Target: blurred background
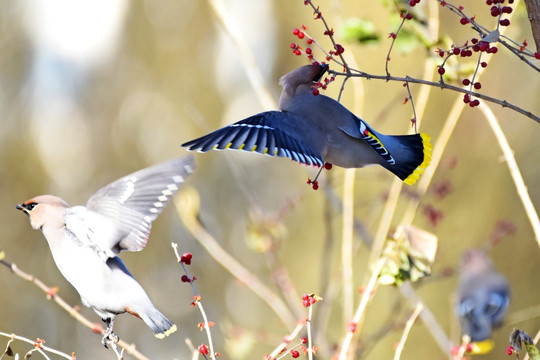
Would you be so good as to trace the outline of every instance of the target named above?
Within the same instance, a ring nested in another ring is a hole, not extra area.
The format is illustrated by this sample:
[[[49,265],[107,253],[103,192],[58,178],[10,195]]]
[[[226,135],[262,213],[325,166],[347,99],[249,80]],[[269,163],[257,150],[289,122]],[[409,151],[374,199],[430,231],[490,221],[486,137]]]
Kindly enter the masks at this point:
[[[15,210],[15,205],[44,192],[60,196],[72,205],[83,204],[97,189],[126,174],[187,152],[179,144],[256,113],[275,108],[271,101],[263,101],[250,81],[248,52],[272,100],[279,99],[278,77],[307,62],[307,58],[291,54],[292,29],[304,25],[325,50],[331,47],[320,21],[313,20],[313,11],[300,0],[223,1],[224,12],[212,8],[213,1],[105,1],[36,0],[0,2],[0,245],[6,260],[60,289],[58,294],[93,321],[101,322],[93,311],[80,305],[80,297],[58,272],[42,234],[32,230],[26,218]],[[348,321],[342,315],[340,285],[341,208],[330,199],[342,198],[345,170],[336,168],[322,174],[320,191],[314,191],[305,183],[317,170],[285,160],[232,151],[195,154],[199,168],[187,183],[200,194],[200,221],[220,245],[279,295],[284,285],[298,298],[286,300],[296,318],[289,319],[292,325],[308,313],[301,306],[302,293],[323,293],[333,284],[332,300],[314,308],[314,334],[321,358],[331,358],[343,339]],[[464,108],[426,194],[422,196],[413,225],[437,235],[439,243],[432,275],[413,286],[452,341],[459,342],[459,328],[453,314],[453,296],[457,283],[457,269],[462,252],[472,247],[487,247],[497,269],[509,279],[513,294],[506,323],[495,334],[496,347],[488,359],[504,358],[510,330],[517,326],[533,336],[540,327],[538,276],[539,247],[494,134],[480,110]],[[115,323],[115,333],[151,359],[185,359],[190,355],[184,339],[189,338],[197,346],[208,341],[196,325],[202,321],[199,311],[190,306],[193,294],[190,287],[180,282],[182,273],[169,243],[178,242],[180,251],[193,253],[192,273],[211,322],[216,350],[226,359],[260,359],[273,350],[290,331],[263,301],[232,276],[185,229],[174,206],[169,206],[154,224],[149,245],[142,253],[123,253],[122,258],[158,308],[179,326],[179,331],[163,341],[155,339],[145,325],[133,316],[120,316]],[[100,338],[68,315],[37,288],[0,267],[0,331],[45,340],[46,345],[70,354],[74,351],[78,359],[116,358],[100,344]],[[383,74],[390,40],[386,36],[397,28],[395,5],[384,1],[322,0],[317,2],[351,66],[368,73]],[[424,0],[417,8],[418,18],[437,19],[439,28],[428,47],[414,36],[393,50],[389,66],[393,76],[424,77],[425,61],[432,62],[431,79],[441,61],[434,49],[462,45],[474,35],[470,27],[459,25],[459,18],[430,0]],[[341,102],[383,133],[398,134],[410,131],[411,106],[402,102],[408,94],[400,82],[349,79]],[[394,176],[378,166],[356,171],[353,212],[366,233],[354,233],[353,285],[358,289],[367,282],[369,248],[364,241],[375,236]],[[366,321],[358,336],[357,359],[384,359],[392,357],[412,307],[395,287],[380,287],[367,311]],[[540,115],[540,75],[499,45],[499,53],[491,59],[481,79],[482,92]],[[491,104],[513,151],[534,205],[540,207],[540,124],[513,111]],[[454,102],[464,95],[432,88],[419,130],[430,134],[435,145]],[[431,338],[430,330],[419,320],[413,327],[401,358],[449,358]],[[525,39],[534,47],[524,6],[519,3],[506,34],[520,44]],[[460,82],[476,66],[476,57],[448,64],[447,75]],[[467,2],[465,10],[488,28],[496,26],[484,2]],[[391,229],[396,228],[408,200],[415,197],[415,186],[404,188]],[[369,21],[376,39],[359,41],[353,32],[359,20]],[[339,77],[325,93],[336,98],[341,84]],[[222,27],[221,18],[234,25],[236,40]],[[25,346],[15,343],[14,350],[24,352]],[[415,97],[421,87],[410,85]],[[404,29],[415,34],[413,23]],[[0,337],[0,348],[8,341]],[[330,67],[341,72],[339,64]]]

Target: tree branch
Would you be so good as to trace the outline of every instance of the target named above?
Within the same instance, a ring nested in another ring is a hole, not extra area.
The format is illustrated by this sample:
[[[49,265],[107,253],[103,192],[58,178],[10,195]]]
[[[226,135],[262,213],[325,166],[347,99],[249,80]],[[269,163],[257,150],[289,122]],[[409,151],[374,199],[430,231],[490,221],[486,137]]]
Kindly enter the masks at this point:
[[[526,7],[528,15],[529,20],[531,23],[531,28],[533,36],[536,46],[536,51],[540,53],[540,0],[524,0]]]
[[[377,80],[394,81],[406,83],[406,82],[426,85],[454,91],[470,95],[483,100],[497,104],[503,107],[509,108],[539,123],[540,123],[540,117],[505,100],[501,100],[496,98],[479,93],[470,91],[466,89],[443,82],[437,82],[420,79],[412,78],[408,76],[402,77],[369,74],[362,72],[354,72],[350,75],[332,70],[328,72],[338,76],[342,76],[361,77],[369,80],[373,79]]]

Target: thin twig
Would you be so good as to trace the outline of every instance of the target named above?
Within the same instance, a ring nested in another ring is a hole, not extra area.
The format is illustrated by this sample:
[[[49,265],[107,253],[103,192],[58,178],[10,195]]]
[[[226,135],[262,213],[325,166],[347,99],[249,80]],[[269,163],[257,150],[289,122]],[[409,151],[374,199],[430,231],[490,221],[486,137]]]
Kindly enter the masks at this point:
[[[416,307],[414,311],[407,322],[401,338],[397,346],[395,351],[394,360],[399,360],[401,357],[402,352],[410,331],[416,319],[421,312],[423,310],[424,306],[422,302],[419,302]]]
[[[347,359],[353,335],[355,333],[360,331],[361,320],[363,319],[367,305],[374,292],[375,289],[378,283],[378,277],[382,268],[386,262],[386,258],[380,258],[373,266],[370,279],[364,291],[361,299],[351,323],[342,343],[338,359],[343,360]]]
[[[493,112],[489,106],[483,104],[480,108],[494,133],[495,136],[503,153],[511,175],[522,203],[535,235],[537,243],[540,247],[540,220],[537,212],[528,192],[527,187],[524,181],[518,166],[513,152],[504,133],[501,128]]]
[[[394,45],[398,35],[402,28],[406,20],[405,16],[402,16],[401,22],[396,32],[391,35],[392,40],[390,45],[388,51],[385,62],[385,68],[386,76],[389,77],[391,76],[388,67],[388,65],[390,61],[390,56]],[[407,12],[408,14],[408,9]]]
[[[296,326],[290,333],[286,338],[287,340],[296,338],[300,332],[304,327],[307,323],[304,321],[300,321]],[[284,348],[288,345],[288,341],[284,341],[274,349],[269,356],[272,360],[276,356],[281,353]]]
[[[337,43],[336,43],[333,35],[333,31],[328,25],[325,18],[321,13],[318,7],[315,7],[315,6],[311,0],[307,0],[307,2],[313,9],[318,18],[322,21],[328,35],[333,45],[334,49],[338,50],[337,49]],[[344,70],[345,68],[346,73],[350,74],[350,69],[341,52],[338,55],[340,58],[343,64]]]
[[[203,306],[201,302],[201,298],[194,284],[194,279],[189,272],[178,251],[178,244],[174,242],[171,242],[171,245],[175,254],[178,263],[180,263],[184,271],[187,275],[191,286],[195,296],[195,303],[199,309],[203,318],[204,326],[206,334],[208,339],[210,350],[210,358],[215,360],[215,354],[210,326],[206,313]]]
[[[426,85],[439,88],[443,90],[450,90],[465,94],[469,94],[477,98],[500,105],[504,108],[508,108],[517,112],[539,123],[540,123],[540,117],[516,105],[505,100],[501,100],[481,93],[473,92],[463,88],[445,83],[437,82],[414,78],[408,76],[402,77],[382,75],[378,75],[366,73],[357,73],[353,71],[351,75],[347,75],[346,73],[330,70],[329,73],[339,76],[344,76],[357,77],[371,79],[388,81],[407,82]]]
[[[34,347],[36,341],[14,334],[4,333],[6,332],[0,332],[0,336],[6,337],[12,339],[9,341],[16,340],[17,340],[25,342],[30,344]],[[42,344],[40,344],[39,349],[37,348],[36,348],[32,350],[41,349],[51,353],[57,355],[66,359],[73,360],[74,356],[73,355],[69,355],[54,349],[46,346]],[[40,353],[48,359],[48,358],[41,350]]]
[[[346,322],[352,317],[354,296],[353,285],[353,275],[352,271],[353,267],[353,238],[354,200],[354,193],[355,169],[346,169],[345,174],[343,196],[343,204],[342,217],[343,221],[342,226],[342,236],[341,269],[343,280],[343,315]]]

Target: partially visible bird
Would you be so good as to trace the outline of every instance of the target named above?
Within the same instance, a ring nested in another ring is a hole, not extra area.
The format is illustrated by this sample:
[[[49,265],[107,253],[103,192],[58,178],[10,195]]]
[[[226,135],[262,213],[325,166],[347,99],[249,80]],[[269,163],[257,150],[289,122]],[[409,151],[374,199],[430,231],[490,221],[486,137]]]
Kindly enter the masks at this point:
[[[472,342],[480,342],[491,339],[492,330],[502,324],[510,302],[510,287],[507,279],[494,268],[494,264],[486,253],[479,249],[469,249],[463,256],[461,261],[457,297],[456,312],[460,320],[462,328],[462,333],[468,335]]]
[[[283,76],[280,81],[282,91],[279,103],[279,111],[268,111],[250,117],[183,144],[188,150],[204,152],[214,149],[237,149],[255,152],[272,156],[287,157],[304,164],[320,167],[326,162],[346,168],[356,168],[371,164],[379,164],[393,173],[408,184],[414,184],[431,161],[431,150],[430,137],[425,134],[402,135],[398,136],[381,134],[332,98],[322,95],[314,95],[314,87],[328,69],[328,65],[311,64],[300,67]]]
[[[80,294],[83,304],[93,309],[107,325],[107,330],[101,342],[107,347],[107,340],[118,338],[113,332],[113,323],[116,315],[127,312],[143,320],[158,338],[163,338],[176,331],[177,327],[154,306],[145,291],[130,273],[118,255],[122,251],[140,251],[147,245],[152,223],[185,180],[186,176],[193,172],[194,164],[192,157],[175,159],[144,169],[122,178],[98,190],[88,201],[86,206],[77,206],[71,207],[61,198],[50,195],[43,195],[32,198],[15,207],[28,215],[32,228],[41,230],[48,243],[56,265],[64,277]]]

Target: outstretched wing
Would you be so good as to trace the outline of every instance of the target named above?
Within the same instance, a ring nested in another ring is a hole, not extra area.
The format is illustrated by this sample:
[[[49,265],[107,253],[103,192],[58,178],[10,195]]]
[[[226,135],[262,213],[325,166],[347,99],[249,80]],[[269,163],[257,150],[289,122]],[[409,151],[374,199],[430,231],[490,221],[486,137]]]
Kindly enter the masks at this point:
[[[162,211],[165,206],[178,190],[184,182],[186,177],[194,171],[194,159],[190,156],[188,157],[178,158],[149,167],[124,177],[100,189],[88,200],[87,205],[88,210],[112,221],[115,231],[109,231],[110,236],[93,236],[93,241],[98,247],[107,251],[111,249],[115,255],[123,250],[140,251],[146,246],[152,223]],[[105,235],[98,229],[94,229],[95,233]],[[88,224],[91,229],[96,224]],[[98,216],[90,216],[89,219],[94,219]]]
[[[268,111],[253,116],[220,129],[201,137],[182,144],[183,147],[187,147],[190,151],[206,152],[212,150],[236,149],[274,156],[287,157],[293,160],[307,165],[322,166],[324,161],[320,153],[302,141],[294,126],[295,122],[299,126],[303,123],[303,119],[291,113],[278,111]]]

